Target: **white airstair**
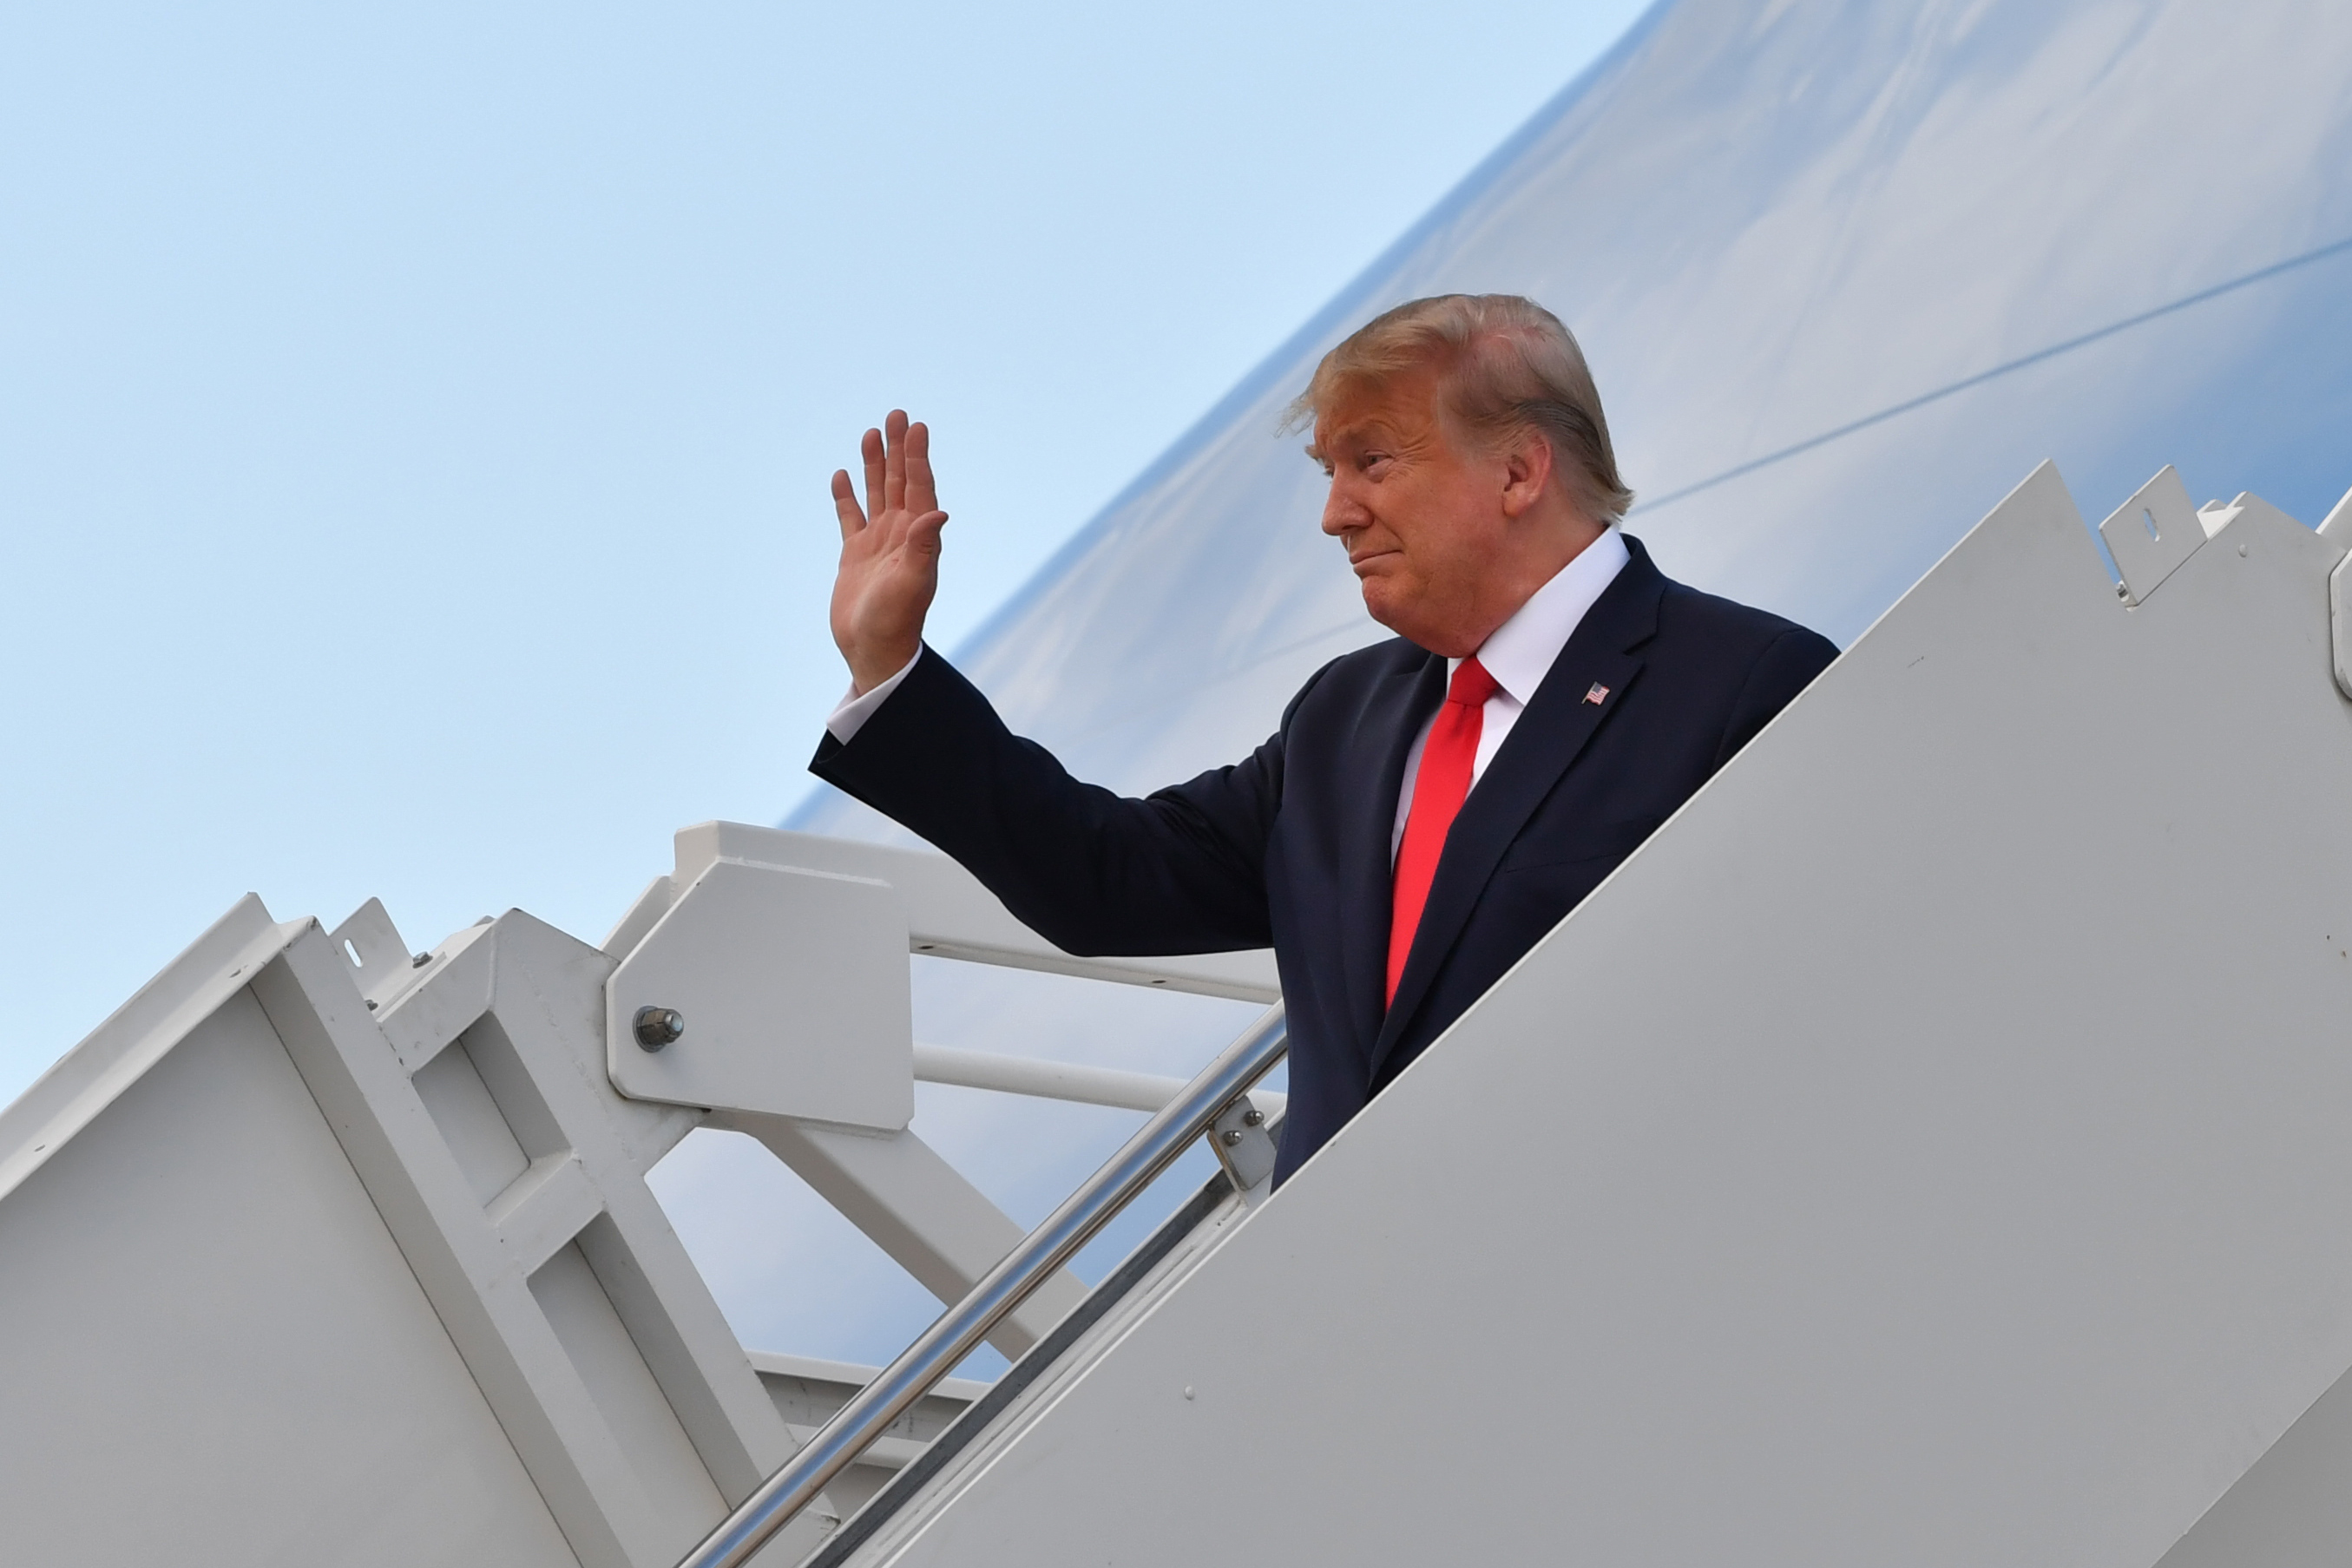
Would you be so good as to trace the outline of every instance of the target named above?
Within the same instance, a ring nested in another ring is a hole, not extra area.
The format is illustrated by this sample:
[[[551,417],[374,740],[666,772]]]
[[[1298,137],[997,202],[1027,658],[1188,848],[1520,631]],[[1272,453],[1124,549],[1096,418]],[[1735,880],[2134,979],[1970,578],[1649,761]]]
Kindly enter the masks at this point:
[[[600,947],[513,911],[415,954],[373,902],[332,931],[243,902],[0,1117],[0,1532],[9,1562],[458,1564],[1191,1564],[1198,1562],[2304,1564],[2352,1552],[2352,606],[2342,603],[2352,504],[2313,531],[2250,496],[2199,511],[2168,469],[2102,525],[2119,584],[2045,465],[1405,1075],[1268,1201],[1282,1027],[1268,956],[1083,961],[1052,949],[940,857],[730,823],[702,825]],[[655,1162],[700,1124],[755,1136],[949,1306],[905,1358],[878,1373],[740,1346],[645,1182]],[[1259,1000],[1272,1010],[1189,1084],[914,1043],[910,952]],[[917,1078],[1151,1111],[1104,1171],[1028,1237],[908,1127]],[[1091,1293],[1064,1267],[1077,1246],[1186,1147],[1207,1137],[1221,1174]],[[992,1386],[946,1376],[984,1336],[1014,1363]]]

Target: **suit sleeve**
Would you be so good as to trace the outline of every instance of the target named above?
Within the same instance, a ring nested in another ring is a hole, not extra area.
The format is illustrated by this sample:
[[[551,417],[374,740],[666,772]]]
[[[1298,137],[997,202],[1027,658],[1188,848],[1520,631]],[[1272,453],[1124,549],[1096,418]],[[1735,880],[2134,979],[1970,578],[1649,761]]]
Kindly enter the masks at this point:
[[[1234,950],[1268,946],[1272,939],[1264,873],[1266,843],[1283,789],[1283,749],[1279,734],[1241,762],[1138,800],[1075,779],[1045,748],[1012,734],[983,695],[928,647],[898,689],[845,745],[826,736],[811,765],[812,772],[910,829],[961,863],[1001,898],[1015,916],[1065,950],[1081,956],[1134,956]]]
[[[1791,624],[1768,643],[1754,663],[1734,703],[1715,764],[1718,768],[1740,749],[1837,657],[1837,647],[1814,632]]]

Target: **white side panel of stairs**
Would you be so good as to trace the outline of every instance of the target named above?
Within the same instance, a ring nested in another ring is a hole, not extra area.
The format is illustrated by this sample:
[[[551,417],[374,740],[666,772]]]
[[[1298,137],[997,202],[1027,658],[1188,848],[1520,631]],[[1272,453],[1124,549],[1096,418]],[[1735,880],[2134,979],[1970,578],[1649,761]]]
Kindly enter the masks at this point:
[[[2129,604],[2120,601],[2055,471],[2045,465],[1452,1031],[1017,1439],[863,1559],[915,1565],[1522,1563],[1882,1568],[1885,1563],[2148,1568],[2181,1542],[2181,1563],[2343,1560],[2352,1542],[2274,1558],[2216,1500],[2261,1513],[2254,1466],[2352,1364],[2352,713],[2331,678],[2327,579],[2341,545],[2252,507]],[[2209,1512],[2246,1553],[2200,1554],[2183,1538]]]
[[[2352,1374],[2347,1374],[2295,1423],[2164,1558],[2160,1568],[2342,1568],[2352,1536]]]
[[[0,1118],[0,1560],[199,1563],[574,1564],[586,1568],[666,1568],[797,1446],[642,1179],[700,1115],[622,1099],[604,1076],[605,955],[518,912],[465,931],[416,962],[373,902],[331,936],[311,920],[278,925],[249,898]],[[772,1554],[791,1562],[829,1528],[830,1508],[812,1511]]]
[[[238,988],[0,1202],[0,1557],[14,1563],[228,1564],[574,1564],[573,1555],[250,990]]]
[[[279,924],[248,896],[0,1116],[0,1560],[578,1564],[584,1568],[667,1568],[792,1454],[830,1409],[803,1377],[782,1404],[751,1364],[645,1182],[654,1165],[695,1126],[713,1122],[759,1137],[942,1300],[956,1301],[1021,1238],[1021,1228],[908,1127],[803,1121],[841,1107],[817,1092],[864,1082],[885,1112],[909,1097],[912,1046],[901,983],[894,1013],[887,983],[909,949],[1217,994],[1272,994],[1264,954],[1097,965],[1051,949],[943,858],[712,822],[679,833],[677,874],[658,879],[602,951],[514,910],[414,956],[373,900],[330,934],[310,919]],[[882,983],[824,993],[876,1016],[844,1019],[801,1008],[793,965],[820,961],[761,923],[707,919],[714,871],[887,892],[907,913],[855,957]],[[606,1026],[619,974],[638,974],[696,1022],[669,1052],[708,1082],[776,1092],[775,1047],[797,1049],[781,1099],[824,1103],[787,1113],[627,1097],[610,1067],[642,1068],[643,1049]],[[768,1547],[761,1562],[795,1563],[953,1414],[935,1398]],[[1017,1356],[1086,1294],[1065,1269],[996,1327],[992,1343]]]

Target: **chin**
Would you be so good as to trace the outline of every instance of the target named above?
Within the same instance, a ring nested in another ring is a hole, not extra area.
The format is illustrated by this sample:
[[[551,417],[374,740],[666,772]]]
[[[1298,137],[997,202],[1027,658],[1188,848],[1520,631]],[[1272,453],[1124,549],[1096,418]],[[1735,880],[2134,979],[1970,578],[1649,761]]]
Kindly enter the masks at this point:
[[[1408,605],[1399,603],[1397,595],[1375,592],[1368,583],[1363,596],[1366,609],[1370,618],[1389,631],[1425,648],[1430,646],[1423,634],[1430,629],[1418,624]]]

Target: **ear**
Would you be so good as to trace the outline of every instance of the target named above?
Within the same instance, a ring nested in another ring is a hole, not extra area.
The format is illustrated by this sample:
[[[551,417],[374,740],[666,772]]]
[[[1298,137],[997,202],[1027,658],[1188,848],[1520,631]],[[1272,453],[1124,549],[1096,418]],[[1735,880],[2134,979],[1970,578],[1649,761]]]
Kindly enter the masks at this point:
[[[1552,455],[1549,442],[1539,434],[1530,431],[1516,435],[1502,454],[1504,484],[1500,499],[1505,516],[1515,520],[1534,507],[1549,487],[1552,472]]]

